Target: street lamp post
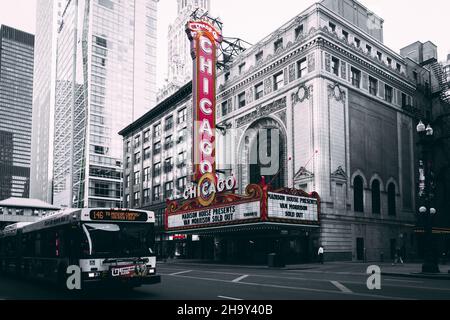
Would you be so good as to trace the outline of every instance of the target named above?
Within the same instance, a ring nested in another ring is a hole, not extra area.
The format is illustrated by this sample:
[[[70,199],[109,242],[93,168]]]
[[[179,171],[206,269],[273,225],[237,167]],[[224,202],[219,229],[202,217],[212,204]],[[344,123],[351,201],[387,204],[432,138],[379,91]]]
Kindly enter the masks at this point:
[[[431,151],[432,140],[434,132],[429,124],[426,128],[421,120],[417,127],[417,131],[419,135],[422,148],[421,158],[419,166],[419,199],[420,205],[419,212],[423,222],[425,235],[425,239],[427,247],[425,253],[424,262],[422,266],[422,272],[427,273],[438,273],[440,272],[436,257],[434,250],[432,228],[432,221],[437,212],[433,206],[434,188],[433,174],[431,168],[431,162],[429,158]]]

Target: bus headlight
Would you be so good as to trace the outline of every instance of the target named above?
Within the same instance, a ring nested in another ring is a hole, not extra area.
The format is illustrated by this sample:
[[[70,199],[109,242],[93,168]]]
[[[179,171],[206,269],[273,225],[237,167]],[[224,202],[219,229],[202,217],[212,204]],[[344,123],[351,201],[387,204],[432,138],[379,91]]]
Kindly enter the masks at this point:
[[[155,269],[149,269],[148,272],[150,274],[154,274],[155,273]]]

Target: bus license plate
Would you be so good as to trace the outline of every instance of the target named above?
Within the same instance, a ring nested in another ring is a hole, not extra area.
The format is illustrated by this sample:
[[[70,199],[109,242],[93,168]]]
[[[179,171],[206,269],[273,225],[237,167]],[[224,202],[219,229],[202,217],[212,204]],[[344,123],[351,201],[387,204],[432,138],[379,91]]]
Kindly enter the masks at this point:
[[[144,265],[132,265],[130,266],[124,266],[112,268],[111,271],[112,277],[129,277],[138,276],[142,274],[145,274],[146,266]]]

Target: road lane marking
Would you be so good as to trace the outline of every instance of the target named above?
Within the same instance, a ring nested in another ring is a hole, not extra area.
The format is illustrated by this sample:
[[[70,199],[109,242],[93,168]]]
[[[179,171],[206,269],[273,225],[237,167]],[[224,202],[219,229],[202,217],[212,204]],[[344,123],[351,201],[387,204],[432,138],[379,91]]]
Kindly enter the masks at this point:
[[[234,282],[239,282],[244,279],[248,277],[250,275],[243,275],[231,281]]]
[[[249,282],[238,282],[234,283],[228,280],[223,280],[219,279],[198,277],[181,275],[176,275],[173,277],[177,277],[182,278],[200,280],[216,282],[227,283],[239,285],[248,285],[253,286],[274,288],[281,289],[288,289],[293,290],[314,292],[323,293],[327,293],[337,295],[343,294],[344,293],[333,290],[321,289],[317,289],[301,287],[294,287],[278,285],[266,284],[255,283]],[[368,297],[372,299],[381,299],[402,300],[417,300],[415,299],[401,297],[389,296],[359,293],[352,293],[349,295],[355,296]]]
[[[188,273],[193,271],[191,270],[184,270],[186,271],[182,271],[170,274],[171,276],[175,276]]]
[[[332,281],[330,282],[344,293],[353,293],[352,291],[337,281]]]
[[[236,298],[224,296],[218,296],[218,298],[225,299],[229,300],[242,301],[243,299]]]

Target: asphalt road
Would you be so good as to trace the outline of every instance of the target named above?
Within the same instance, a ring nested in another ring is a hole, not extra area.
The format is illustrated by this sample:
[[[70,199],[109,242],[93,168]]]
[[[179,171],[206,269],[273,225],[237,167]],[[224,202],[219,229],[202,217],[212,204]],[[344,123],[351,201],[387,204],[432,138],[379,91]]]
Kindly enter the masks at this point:
[[[0,276],[0,300],[12,300],[83,299],[100,299],[167,300],[312,300],[348,300],[439,299],[450,299],[450,280],[423,279],[388,276],[381,276],[381,290],[368,290],[366,283],[368,276],[360,270],[345,269],[333,267],[318,270],[301,268],[289,270],[241,267],[237,266],[215,266],[195,264],[160,264],[158,270],[163,279],[161,284],[140,287],[131,291],[127,290],[98,290],[83,293],[77,292],[64,293],[52,286],[43,283],[26,281],[5,276]]]

